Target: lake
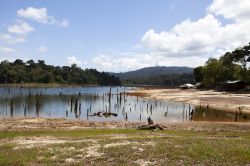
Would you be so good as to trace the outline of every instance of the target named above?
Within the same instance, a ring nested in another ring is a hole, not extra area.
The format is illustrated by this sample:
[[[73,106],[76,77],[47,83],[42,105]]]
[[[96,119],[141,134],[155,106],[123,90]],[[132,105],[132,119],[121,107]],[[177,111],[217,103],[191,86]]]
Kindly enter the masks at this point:
[[[69,87],[47,88],[34,88],[2,87],[0,89],[0,118],[13,117],[32,117],[55,118],[78,119],[96,121],[111,121],[116,120],[123,121],[121,120],[134,121],[147,121],[148,116],[152,118],[154,122],[179,122],[202,121],[247,121],[250,116],[239,111],[237,113],[221,111],[208,108],[195,107],[192,105],[178,102],[164,101],[149,99],[133,96],[128,96],[123,92],[130,92],[136,90],[136,87]]]

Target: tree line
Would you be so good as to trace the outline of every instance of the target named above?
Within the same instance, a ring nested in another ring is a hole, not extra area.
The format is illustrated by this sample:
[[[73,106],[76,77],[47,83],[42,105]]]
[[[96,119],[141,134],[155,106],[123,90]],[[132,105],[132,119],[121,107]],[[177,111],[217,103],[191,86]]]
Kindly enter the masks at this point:
[[[2,61],[0,64],[0,83],[50,83],[73,84],[86,84],[109,85],[121,85],[121,80],[117,77],[104,72],[99,72],[95,69],[87,69],[83,70],[75,64],[68,66],[61,66],[63,67],[58,66],[48,65],[42,60],[38,60],[37,64],[34,60],[29,60],[25,62],[21,59],[17,59],[13,62],[10,62],[7,60]]]
[[[250,66],[249,68],[248,64],[250,61],[250,42],[247,46],[240,47],[236,49],[231,52],[227,52],[222,56],[219,59],[211,58],[208,59],[204,66],[201,66],[194,68],[194,77],[196,82],[201,82],[205,88],[215,88],[219,86],[219,84],[220,84],[228,80],[241,80],[249,84],[250,82]]]
[[[142,78],[136,79],[122,79],[122,83],[124,84],[139,85],[146,85],[159,86],[174,87],[178,87],[183,84],[188,83],[193,83],[193,74],[191,73],[184,73],[180,74],[168,74],[155,76]]]

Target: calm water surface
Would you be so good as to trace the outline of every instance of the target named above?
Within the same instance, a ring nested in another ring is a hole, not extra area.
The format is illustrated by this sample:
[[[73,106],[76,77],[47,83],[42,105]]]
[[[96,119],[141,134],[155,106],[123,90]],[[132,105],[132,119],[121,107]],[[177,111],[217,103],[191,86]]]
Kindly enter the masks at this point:
[[[127,96],[122,92],[129,92],[134,90],[137,88],[129,87],[103,87],[75,87],[53,88],[14,88],[2,87],[0,90],[0,118],[11,117],[34,117],[55,118],[78,119],[98,121],[124,120],[131,121],[146,121],[149,116],[156,122],[177,122],[200,121],[248,121],[249,115],[242,113],[232,113],[204,108],[195,107],[189,104],[148,99],[132,96]]]

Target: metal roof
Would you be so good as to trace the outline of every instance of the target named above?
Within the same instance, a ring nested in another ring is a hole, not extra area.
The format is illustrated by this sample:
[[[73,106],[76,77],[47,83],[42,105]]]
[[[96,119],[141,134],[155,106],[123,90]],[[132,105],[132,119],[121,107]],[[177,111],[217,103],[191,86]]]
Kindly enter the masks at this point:
[[[242,82],[242,80],[235,80],[233,81],[229,80],[224,83],[232,84],[240,82]]]

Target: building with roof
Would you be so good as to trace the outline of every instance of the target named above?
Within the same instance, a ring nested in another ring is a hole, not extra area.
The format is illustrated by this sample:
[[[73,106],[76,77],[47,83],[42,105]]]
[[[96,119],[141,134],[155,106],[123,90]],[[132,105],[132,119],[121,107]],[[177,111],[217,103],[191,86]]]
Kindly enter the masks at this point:
[[[180,88],[183,89],[191,89],[195,88],[195,86],[191,84],[187,83],[187,84],[180,85]]]
[[[237,80],[231,81],[232,80],[228,80],[226,81],[221,83],[220,86],[221,89],[226,90],[232,91],[235,90],[241,90],[246,88],[246,84],[245,82],[241,80]]]

